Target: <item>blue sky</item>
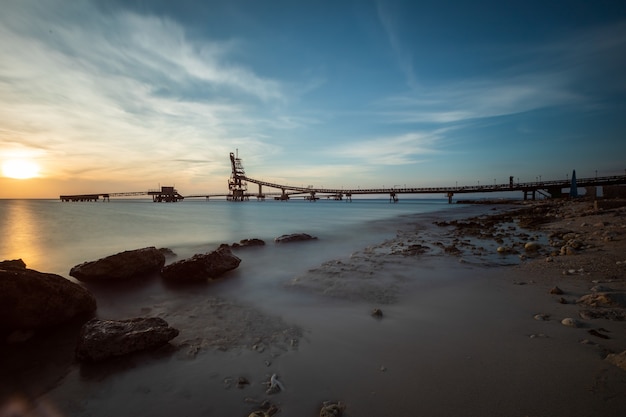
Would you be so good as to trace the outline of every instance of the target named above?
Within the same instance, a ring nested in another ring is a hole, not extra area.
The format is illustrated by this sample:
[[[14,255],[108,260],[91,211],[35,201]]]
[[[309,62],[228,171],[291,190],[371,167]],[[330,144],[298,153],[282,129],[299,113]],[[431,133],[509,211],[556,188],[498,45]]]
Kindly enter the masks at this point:
[[[137,191],[173,184],[184,194],[225,191],[230,171],[228,153],[238,149],[249,177],[286,184],[354,188],[402,185],[425,186],[506,182],[511,175],[523,181],[564,178],[575,168],[579,177],[624,174],[626,166],[626,1],[427,2],[421,1],[136,1],[2,0],[0,35],[0,162],[18,158],[33,160],[40,166],[39,177],[23,181],[0,176],[0,197],[53,197],[63,193]]]

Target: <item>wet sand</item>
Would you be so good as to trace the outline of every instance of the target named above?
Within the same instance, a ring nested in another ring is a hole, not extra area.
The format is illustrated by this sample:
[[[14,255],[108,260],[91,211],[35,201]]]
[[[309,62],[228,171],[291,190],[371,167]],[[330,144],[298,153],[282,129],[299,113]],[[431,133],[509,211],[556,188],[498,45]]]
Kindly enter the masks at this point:
[[[110,295],[99,306],[99,314],[160,316],[182,331],[169,348],[89,366],[74,364],[71,358],[71,337],[41,337],[49,356],[15,370],[22,395],[13,398],[12,407],[22,409],[10,414],[6,405],[2,415],[48,415],[98,416],[121,415],[248,415],[266,399],[280,407],[277,416],[316,416],[323,401],[342,401],[347,407],[344,415],[435,416],[621,416],[626,408],[626,371],[604,360],[608,353],[626,351],[626,322],[606,319],[583,319],[579,312],[587,307],[574,302],[598,284],[617,292],[626,292],[626,231],[622,208],[594,211],[591,202],[535,203],[523,219],[538,218],[529,229],[510,228],[517,220],[504,215],[493,222],[474,220],[460,224],[427,215],[398,225],[397,237],[315,266],[296,276],[279,273],[272,285],[250,283],[251,270],[242,269],[212,286],[210,291],[189,288],[164,296],[157,280],[125,296]],[[574,232],[584,244],[573,255],[550,255],[561,247],[550,245],[550,232]],[[267,395],[265,382],[275,373],[286,390]],[[244,262],[252,264],[268,256],[268,251],[239,252]],[[37,354],[38,350],[33,342],[22,351],[20,361]],[[522,246],[529,241],[541,242],[541,249],[527,253]],[[575,318],[581,325],[576,329],[560,324],[563,317]],[[496,206],[489,214],[500,215],[520,207]],[[373,308],[381,308],[382,317],[371,316]],[[497,246],[505,246],[511,250],[499,255]],[[250,383],[237,387],[238,378],[244,378]],[[549,294],[556,285],[565,293]],[[590,329],[609,339],[592,335]]]

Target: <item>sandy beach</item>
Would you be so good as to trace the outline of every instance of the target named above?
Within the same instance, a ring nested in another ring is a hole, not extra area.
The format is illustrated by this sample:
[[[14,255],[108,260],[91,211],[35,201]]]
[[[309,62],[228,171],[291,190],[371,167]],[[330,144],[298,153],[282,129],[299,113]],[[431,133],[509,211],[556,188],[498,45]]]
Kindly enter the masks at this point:
[[[238,276],[247,274],[245,269],[213,285],[211,293],[203,295],[202,302],[188,302],[198,295],[196,287],[178,291],[167,303],[150,287],[144,288],[141,303],[133,296],[93,289],[99,300],[99,313],[120,318],[139,314],[164,318],[182,333],[164,349],[87,366],[74,363],[73,354],[75,326],[69,325],[26,342],[3,345],[3,401],[0,416],[113,415],[250,415],[266,400],[277,407],[277,416],[317,416],[324,401],[340,402],[346,406],[343,416],[621,416],[626,408],[626,373],[614,355],[626,351],[626,221],[626,207],[608,206],[581,199],[489,205],[489,216],[453,219],[426,215],[399,225],[396,237],[322,264],[281,282],[282,297],[273,287],[246,293],[264,301],[256,304],[233,296],[241,292]],[[284,389],[268,393],[268,382],[274,373]],[[252,262],[263,257],[261,250],[240,254]]]

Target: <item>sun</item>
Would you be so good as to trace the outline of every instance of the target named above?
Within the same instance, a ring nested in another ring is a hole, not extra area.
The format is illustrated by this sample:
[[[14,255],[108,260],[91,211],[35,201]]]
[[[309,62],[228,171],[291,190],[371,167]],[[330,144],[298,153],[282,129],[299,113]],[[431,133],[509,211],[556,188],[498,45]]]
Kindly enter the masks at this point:
[[[2,174],[6,177],[17,179],[27,179],[32,178],[38,176],[40,168],[38,164],[30,160],[24,159],[12,159],[6,161],[2,163]]]

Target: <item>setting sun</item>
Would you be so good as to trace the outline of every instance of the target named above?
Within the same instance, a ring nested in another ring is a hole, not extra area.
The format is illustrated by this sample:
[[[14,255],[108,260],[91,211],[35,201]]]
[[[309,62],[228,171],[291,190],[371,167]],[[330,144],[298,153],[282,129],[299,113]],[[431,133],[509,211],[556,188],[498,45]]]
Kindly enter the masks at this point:
[[[2,163],[2,174],[6,177],[17,179],[25,179],[32,178],[37,176],[39,172],[39,166],[34,162],[29,160],[21,159],[12,159]]]

